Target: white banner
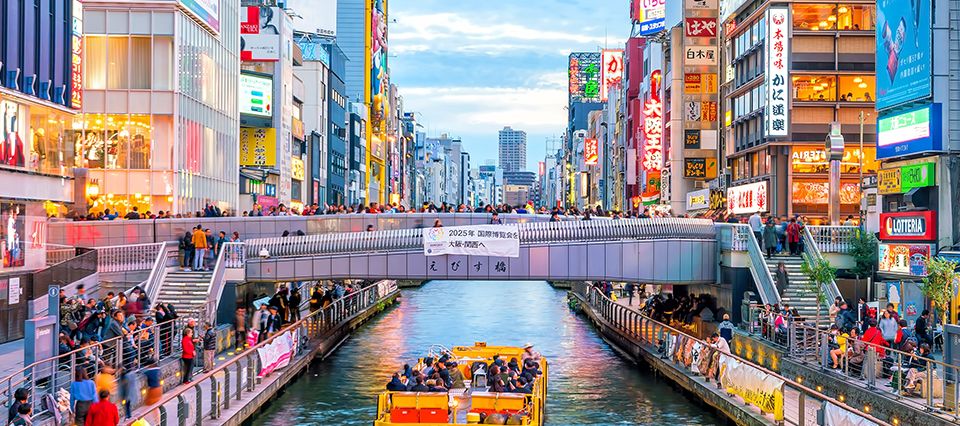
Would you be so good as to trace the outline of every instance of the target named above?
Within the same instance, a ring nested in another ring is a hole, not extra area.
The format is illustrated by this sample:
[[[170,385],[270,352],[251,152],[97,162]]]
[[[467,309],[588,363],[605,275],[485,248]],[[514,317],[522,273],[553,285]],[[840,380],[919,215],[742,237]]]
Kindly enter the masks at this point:
[[[864,418],[859,415],[835,405],[827,401],[824,401],[822,407],[823,421],[822,426],[877,426],[877,423],[871,421]]]
[[[750,365],[742,363],[729,356],[721,356],[721,383],[728,393],[739,396],[749,403],[756,406],[766,412],[774,414],[774,420],[783,421],[783,391],[784,381],[766,373]]]
[[[274,339],[271,343],[264,346],[258,349],[258,354],[260,358],[262,368],[257,377],[264,377],[276,370],[284,367],[288,365],[293,356],[295,348],[294,332],[289,331]]]
[[[519,227],[515,224],[509,225],[484,225],[432,228],[424,229],[424,254],[428,256],[451,255],[463,255],[508,257],[519,258]]]

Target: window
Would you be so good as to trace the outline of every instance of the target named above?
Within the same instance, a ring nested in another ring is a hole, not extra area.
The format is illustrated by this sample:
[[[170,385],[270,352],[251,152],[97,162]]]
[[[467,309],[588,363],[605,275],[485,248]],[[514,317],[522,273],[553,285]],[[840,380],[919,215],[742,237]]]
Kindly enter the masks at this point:
[[[102,36],[86,36],[84,39],[84,81],[83,81],[85,89],[106,89],[106,74],[107,56],[106,37]]]
[[[873,102],[875,98],[875,76],[839,76],[839,85],[840,101],[855,102]]]
[[[81,163],[83,167],[94,169],[100,168],[111,169],[149,169],[150,165],[152,136],[150,115],[102,114],[87,114],[84,118],[84,130],[76,132],[77,145],[82,153]]]
[[[802,75],[800,76],[793,76],[793,97],[794,101],[835,102],[837,99],[837,82],[836,76],[814,75]]]
[[[130,61],[128,57],[129,51],[129,37],[123,36],[121,37],[107,37],[107,53],[106,57],[107,67],[107,89],[128,89],[128,65]]]
[[[873,31],[875,23],[875,5],[821,4],[794,4],[792,11],[794,29],[801,30],[821,31],[826,30],[861,31]]]
[[[146,90],[151,88],[152,54],[151,37],[130,37],[130,54],[129,59],[131,71],[130,74],[130,89],[141,89]]]
[[[173,80],[173,66],[174,62],[173,53],[173,38],[168,36],[156,36],[153,40],[154,44],[153,55],[153,79],[152,83],[155,90],[172,90]]]

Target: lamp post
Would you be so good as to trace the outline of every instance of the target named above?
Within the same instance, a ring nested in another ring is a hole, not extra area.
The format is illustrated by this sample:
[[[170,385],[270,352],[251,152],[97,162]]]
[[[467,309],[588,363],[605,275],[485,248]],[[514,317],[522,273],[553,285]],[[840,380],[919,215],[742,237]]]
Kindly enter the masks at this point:
[[[864,125],[866,114],[862,109],[859,113],[859,147],[858,158],[859,180],[860,195],[862,200],[864,193],[864,187],[863,180],[864,176],[863,169],[864,147]],[[864,226],[864,219],[866,207],[861,199],[860,208],[860,212],[859,223],[861,227]]]

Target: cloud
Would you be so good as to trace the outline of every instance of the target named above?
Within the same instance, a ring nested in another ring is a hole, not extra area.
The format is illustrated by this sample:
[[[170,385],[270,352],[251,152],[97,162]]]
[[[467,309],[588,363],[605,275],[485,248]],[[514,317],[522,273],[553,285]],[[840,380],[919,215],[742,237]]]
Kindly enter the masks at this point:
[[[444,128],[455,124],[458,130],[466,133],[483,132],[492,132],[506,125],[510,125],[529,131],[547,132],[556,131],[558,123],[562,123],[566,115],[563,109],[567,101],[565,92],[549,88],[515,87],[510,88],[498,87],[405,87],[402,92],[405,105],[417,105],[418,111],[431,123],[438,123]]]

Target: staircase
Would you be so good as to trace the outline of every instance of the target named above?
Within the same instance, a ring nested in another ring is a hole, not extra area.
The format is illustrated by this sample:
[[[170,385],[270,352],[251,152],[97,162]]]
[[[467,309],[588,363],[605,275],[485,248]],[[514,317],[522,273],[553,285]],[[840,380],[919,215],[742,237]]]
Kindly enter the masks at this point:
[[[213,273],[209,271],[184,271],[178,269],[168,269],[158,293],[157,302],[172,303],[180,316],[188,316],[195,317],[205,305],[210,283]]]
[[[780,262],[784,262],[789,278],[789,285],[781,291],[781,304],[786,304],[796,309],[802,317],[811,322],[816,321],[817,309],[817,297],[810,280],[802,271],[803,258],[799,256],[774,256],[766,261],[773,281],[776,284],[776,271]],[[828,305],[824,305],[820,311],[821,317],[820,325],[829,324]]]

